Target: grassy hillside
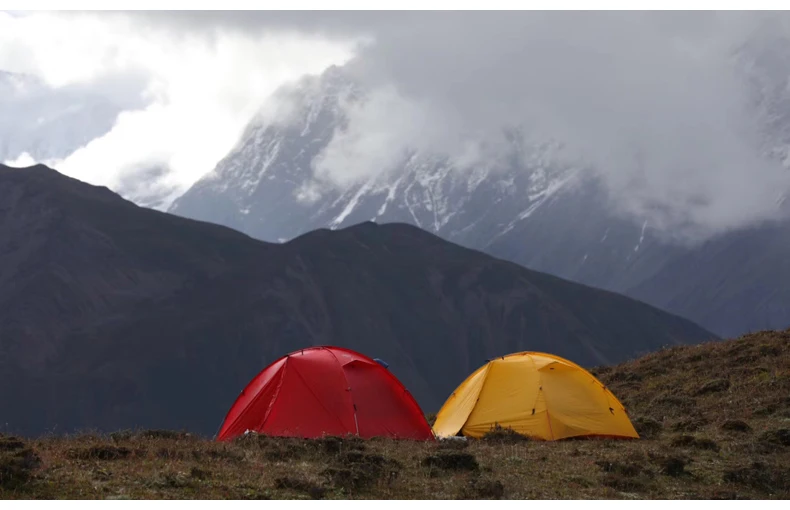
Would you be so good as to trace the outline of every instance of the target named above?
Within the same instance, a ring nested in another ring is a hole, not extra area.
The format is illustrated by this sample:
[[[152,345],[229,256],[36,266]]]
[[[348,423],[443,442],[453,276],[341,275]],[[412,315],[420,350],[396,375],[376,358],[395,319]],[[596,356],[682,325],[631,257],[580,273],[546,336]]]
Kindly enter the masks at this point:
[[[790,330],[782,332],[762,332],[731,341],[668,349],[621,365],[593,370],[625,404],[643,439],[631,441],[587,440],[556,442],[532,442],[501,432],[479,441],[424,444],[407,442],[329,438],[316,441],[259,437],[246,438],[231,444],[221,444],[177,432],[153,431],[96,436],[54,437],[31,440],[0,437],[0,497],[5,498],[434,498],[790,498]]]

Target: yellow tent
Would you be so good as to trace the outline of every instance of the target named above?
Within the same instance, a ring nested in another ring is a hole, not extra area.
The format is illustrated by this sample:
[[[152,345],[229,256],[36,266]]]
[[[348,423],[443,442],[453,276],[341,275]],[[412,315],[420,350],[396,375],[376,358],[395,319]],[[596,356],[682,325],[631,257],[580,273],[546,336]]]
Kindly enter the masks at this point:
[[[582,436],[601,436],[631,438],[639,437],[621,404],[611,392],[590,373],[574,363],[553,355],[535,352],[520,352],[491,360],[468,377],[451,395],[438,413],[433,429],[438,437],[454,436],[460,431],[464,436],[480,438],[497,425],[537,439],[554,440]]]

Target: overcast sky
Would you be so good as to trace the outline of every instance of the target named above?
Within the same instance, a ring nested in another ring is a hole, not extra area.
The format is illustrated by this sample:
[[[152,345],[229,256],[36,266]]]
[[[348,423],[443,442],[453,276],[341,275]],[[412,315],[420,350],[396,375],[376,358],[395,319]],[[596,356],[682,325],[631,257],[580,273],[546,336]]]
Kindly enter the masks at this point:
[[[330,65],[351,62],[354,75],[370,91],[371,101],[352,112],[348,133],[337,137],[315,169],[320,176],[342,185],[369,172],[386,170],[404,147],[463,155],[460,166],[473,166],[491,157],[484,147],[497,148],[502,126],[523,125],[537,139],[558,139],[567,145],[567,157],[595,167],[623,213],[650,217],[654,226],[672,230],[691,223],[710,233],[775,216],[777,198],[788,189],[788,169],[760,154],[764,137],[758,133],[765,119],[755,115],[752,93],[733,55],[748,40],[762,57],[756,72],[781,96],[788,83],[789,68],[776,55],[790,32],[787,15],[774,13],[677,13],[557,12],[482,13],[146,12],[134,13],[0,15],[0,69],[38,74],[54,87],[78,83],[144,99],[144,107],[121,115],[113,131],[60,162],[59,169],[86,180],[113,185],[124,175],[159,163],[172,169],[167,182],[181,190],[205,173],[231,148],[248,119],[275,88],[306,73],[318,73]]]

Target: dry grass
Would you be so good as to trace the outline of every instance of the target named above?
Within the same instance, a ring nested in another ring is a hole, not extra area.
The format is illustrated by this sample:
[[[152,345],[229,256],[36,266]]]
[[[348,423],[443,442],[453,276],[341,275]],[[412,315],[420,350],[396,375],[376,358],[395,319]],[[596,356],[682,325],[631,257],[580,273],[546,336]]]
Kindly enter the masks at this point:
[[[757,333],[734,341],[664,350],[619,366],[593,370],[623,402],[644,439],[630,441],[594,440],[543,442],[514,436],[502,430],[481,441],[422,443],[381,439],[327,438],[319,440],[249,437],[225,444],[170,431],[121,432],[105,436],[48,437],[32,440],[0,436],[0,498],[70,498],[77,499],[138,498],[326,499],[349,498],[389,499],[660,498],[790,498],[790,331]]]

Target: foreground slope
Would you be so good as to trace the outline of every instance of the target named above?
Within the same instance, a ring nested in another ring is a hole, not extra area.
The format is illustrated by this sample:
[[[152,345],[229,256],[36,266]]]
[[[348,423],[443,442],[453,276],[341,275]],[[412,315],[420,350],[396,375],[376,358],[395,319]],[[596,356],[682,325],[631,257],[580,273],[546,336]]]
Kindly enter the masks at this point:
[[[643,438],[635,441],[595,440],[548,442],[521,441],[505,433],[463,443],[430,443],[330,438],[316,441],[293,440],[261,437],[245,438],[228,445],[169,431],[124,432],[105,437],[88,435],[27,440],[0,437],[0,498],[252,498],[265,499],[306,498],[453,499],[457,498],[668,499],[790,499],[790,330],[782,332],[764,332],[731,341],[667,349],[619,366],[596,370],[600,377],[626,405]]]
[[[459,381],[488,358],[519,350],[547,350],[585,365],[613,363],[672,344],[700,342],[715,336],[686,320],[629,299],[525,269],[452,244],[411,226],[362,224],[340,231],[316,231],[282,245],[268,245],[228,229],[137,207],[105,189],[82,184],[45,167],[13,169],[0,167],[0,361],[0,397],[3,423],[10,429],[27,433],[91,428],[112,429],[138,426],[180,428],[212,435],[240,390],[262,368],[285,353],[310,345],[333,344],[385,359],[426,411],[436,410]]]

